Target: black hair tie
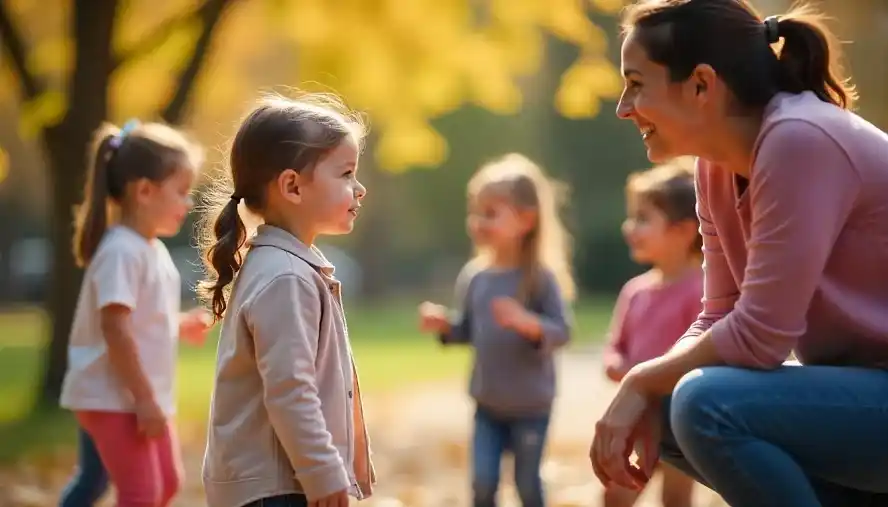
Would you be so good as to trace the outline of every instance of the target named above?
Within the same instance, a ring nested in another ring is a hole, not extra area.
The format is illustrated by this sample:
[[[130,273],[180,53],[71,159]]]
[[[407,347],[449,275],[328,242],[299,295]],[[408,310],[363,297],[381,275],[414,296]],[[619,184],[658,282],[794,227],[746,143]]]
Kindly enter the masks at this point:
[[[765,32],[767,39],[768,44],[773,44],[778,42],[780,38],[779,21],[780,23],[779,16],[770,16],[765,19],[763,23],[765,27]]]
[[[241,196],[235,193],[231,195],[230,199],[236,203],[236,204],[240,202],[242,198]]]

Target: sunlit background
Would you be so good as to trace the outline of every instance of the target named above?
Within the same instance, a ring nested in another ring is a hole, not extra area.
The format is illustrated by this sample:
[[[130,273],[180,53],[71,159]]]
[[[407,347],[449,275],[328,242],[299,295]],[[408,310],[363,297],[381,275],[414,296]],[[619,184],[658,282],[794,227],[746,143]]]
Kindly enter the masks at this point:
[[[0,506],[50,506],[70,473],[76,447],[71,416],[53,410],[64,366],[65,344],[80,277],[69,252],[72,207],[81,197],[86,142],[102,120],[162,120],[181,126],[210,148],[205,176],[217,170],[239,119],[260,91],[314,90],[340,93],[350,106],[366,113],[372,131],[361,164],[362,179],[369,191],[355,234],[320,245],[336,265],[347,297],[349,322],[368,407],[381,484],[368,506],[466,506],[469,403],[464,393],[469,351],[443,350],[416,331],[415,306],[425,298],[449,303],[454,276],[470,252],[464,226],[466,179],[481,163],[510,151],[521,151],[571,186],[573,200],[566,217],[575,238],[575,269],[584,296],[576,305],[576,340],[561,362],[561,393],[544,470],[552,506],[597,505],[600,493],[585,457],[594,421],[612,388],[605,383],[595,352],[608,323],[614,293],[626,279],[643,270],[629,261],[620,233],[625,175],[648,164],[636,129],[612,115],[621,87],[616,16],[624,2],[617,0],[89,0],[72,1],[0,0],[0,389]],[[888,4],[883,0],[826,0],[819,4],[836,18],[835,27],[845,40],[865,116],[885,129],[888,124]],[[199,465],[216,347],[213,339],[202,349],[181,350],[181,420],[188,482],[176,505],[202,505]],[[198,254],[193,246],[191,222],[167,243],[183,276],[182,294],[194,305],[192,288],[201,275]],[[756,1],[766,15],[786,9],[789,0]],[[700,492],[701,506],[717,501]],[[513,493],[505,486],[505,501],[514,502]]]

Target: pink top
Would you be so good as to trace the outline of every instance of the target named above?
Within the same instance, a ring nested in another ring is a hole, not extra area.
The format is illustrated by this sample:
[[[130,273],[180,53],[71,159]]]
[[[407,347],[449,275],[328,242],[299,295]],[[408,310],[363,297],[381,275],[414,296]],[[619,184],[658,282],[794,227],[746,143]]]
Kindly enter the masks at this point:
[[[660,356],[669,350],[695,320],[700,313],[703,290],[703,276],[702,271],[697,270],[687,276],[667,284],[662,283],[654,272],[649,272],[636,277],[626,283],[619,294],[615,307],[610,332],[610,351],[619,354],[629,366]]]
[[[775,367],[794,349],[801,362],[840,365],[874,365],[888,362],[888,135],[854,114],[818,100],[812,92],[795,95],[779,94],[767,105],[763,127],[754,148],[754,161],[747,190],[741,192],[732,173],[699,159],[696,177],[699,215],[703,237],[705,284],[702,312],[685,336],[698,335],[710,328],[713,342],[726,364],[757,368]]]

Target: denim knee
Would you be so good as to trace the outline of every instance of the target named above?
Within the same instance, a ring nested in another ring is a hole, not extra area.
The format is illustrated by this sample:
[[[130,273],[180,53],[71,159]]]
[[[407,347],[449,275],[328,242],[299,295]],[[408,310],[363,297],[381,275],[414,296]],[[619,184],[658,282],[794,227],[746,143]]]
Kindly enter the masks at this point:
[[[710,440],[716,435],[715,427],[724,427],[728,419],[724,408],[726,403],[724,387],[728,386],[731,381],[729,367],[708,367],[695,370],[683,376],[677,384],[672,394],[668,417],[672,433],[679,447],[693,444],[703,438]]]

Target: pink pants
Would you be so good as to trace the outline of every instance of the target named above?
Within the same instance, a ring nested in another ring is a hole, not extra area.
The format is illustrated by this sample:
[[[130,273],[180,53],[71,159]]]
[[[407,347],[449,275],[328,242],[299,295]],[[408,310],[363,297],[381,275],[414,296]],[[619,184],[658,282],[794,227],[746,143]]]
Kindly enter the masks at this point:
[[[150,439],[139,433],[135,413],[125,413],[89,411],[78,411],[76,417],[81,426],[92,438],[102,462],[117,492],[117,507],[167,507],[178,491],[182,480],[182,467],[178,441],[171,421],[163,435]]]

